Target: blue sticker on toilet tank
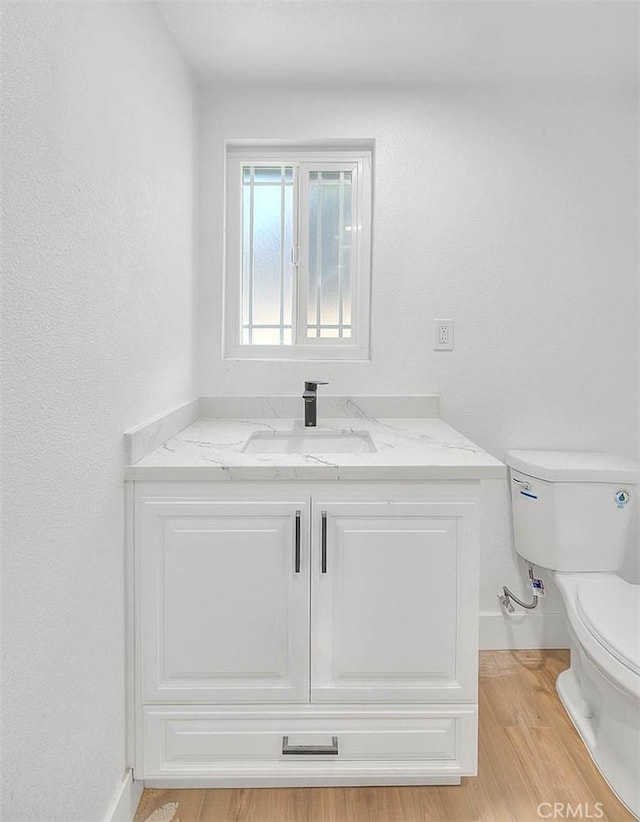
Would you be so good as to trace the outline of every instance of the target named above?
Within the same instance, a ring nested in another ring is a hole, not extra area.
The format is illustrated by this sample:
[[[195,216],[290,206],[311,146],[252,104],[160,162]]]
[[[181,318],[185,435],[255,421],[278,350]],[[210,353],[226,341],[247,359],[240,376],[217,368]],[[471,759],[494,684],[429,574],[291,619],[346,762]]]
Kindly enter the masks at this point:
[[[520,494],[526,497],[533,499],[538,499],[537,495],[534,494],[523,490],[522,491],[521,489]]]
[[[622,508],[627,505],[630,500],[630,492],[626,489],[618,489],[614,495],[618,508]]]

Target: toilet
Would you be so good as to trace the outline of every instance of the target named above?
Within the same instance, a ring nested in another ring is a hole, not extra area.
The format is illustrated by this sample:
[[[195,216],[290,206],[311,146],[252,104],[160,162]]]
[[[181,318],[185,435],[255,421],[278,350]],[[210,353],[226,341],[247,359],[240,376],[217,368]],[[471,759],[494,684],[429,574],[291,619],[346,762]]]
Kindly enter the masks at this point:
[[[636,509],[640,468],[632,460],[605,453],[552,451],[514,450],[507,453],[516,551],[536,567],[549,569],[565,603],[570,637],[570,668],[559,675],[556,684],[558,695],[598,768],[616,794],[634,815],[640,818],[640,585],[629,583],[616,573],[622,565],[629,528]]]

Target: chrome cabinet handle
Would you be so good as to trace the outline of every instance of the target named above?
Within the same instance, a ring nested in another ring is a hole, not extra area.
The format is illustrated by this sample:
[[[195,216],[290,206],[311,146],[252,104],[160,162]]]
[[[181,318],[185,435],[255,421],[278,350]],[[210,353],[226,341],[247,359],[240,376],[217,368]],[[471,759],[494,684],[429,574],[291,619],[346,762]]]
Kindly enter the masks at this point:
[[[333,735],[331,745],[323,746],[306,745],[290,746],[288,742],[289,736],[283,736],[282,747],[282,755],[338,755],[338,738]]]
[[[301,567],[301,511],[297,509],[295,517],[295,573],[300,573]]]
[[[326,575],[327,569],[327,512],[322,510],[321,515],[321,573]]]

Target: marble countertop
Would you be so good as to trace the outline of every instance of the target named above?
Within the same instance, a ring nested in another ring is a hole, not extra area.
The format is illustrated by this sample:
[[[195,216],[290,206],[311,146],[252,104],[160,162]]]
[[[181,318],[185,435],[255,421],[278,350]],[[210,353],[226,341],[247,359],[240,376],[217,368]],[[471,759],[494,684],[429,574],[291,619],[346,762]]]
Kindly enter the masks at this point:
[[[274,418],[264,419],[206,419],[195,422],[125,470],[128,480],[341,480],[394,479],[479,479],[502,478],[505,473],[504,465],[438,418],[404,419],[339,418],[321,420],[317,429],[305,429],[300,421]],[[376,451],[362,453],[244,453],[242,449],[250,436],[256,432],[296,432],[311,436],[330,432],[369,433]]]

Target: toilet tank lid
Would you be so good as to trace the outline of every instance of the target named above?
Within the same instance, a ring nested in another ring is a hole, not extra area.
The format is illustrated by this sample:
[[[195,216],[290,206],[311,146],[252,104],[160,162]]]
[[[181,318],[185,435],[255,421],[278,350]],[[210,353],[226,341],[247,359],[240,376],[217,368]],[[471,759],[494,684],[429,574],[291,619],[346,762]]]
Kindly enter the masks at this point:
[[[632,459],[609,453],[601,452],[510,450],[505,457],[507,465],[532,477],[552,482],[604,482],[636,484],[640,481],[640,466]]]

